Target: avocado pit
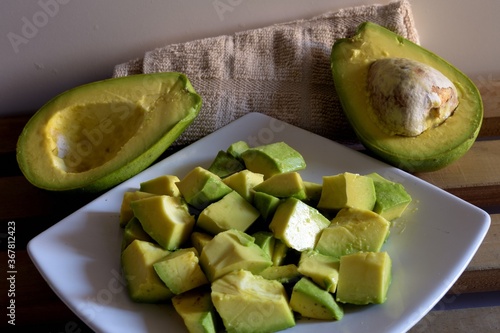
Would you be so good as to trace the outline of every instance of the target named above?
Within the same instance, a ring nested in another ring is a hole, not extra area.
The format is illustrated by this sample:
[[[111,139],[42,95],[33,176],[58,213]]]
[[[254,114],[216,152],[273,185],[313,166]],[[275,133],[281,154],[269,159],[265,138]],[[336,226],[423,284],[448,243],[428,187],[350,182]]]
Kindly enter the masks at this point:
[[[383,131],[390,135],[417,136],[429,129],[438,126],[451,116],[459,104],[457,90],[454,84],[444,75],[439,71],[428,65],[406,58],[383,58],[375,61],[371,64],[368,71],[367,82],[370,99],[374,112],[373,117]]]

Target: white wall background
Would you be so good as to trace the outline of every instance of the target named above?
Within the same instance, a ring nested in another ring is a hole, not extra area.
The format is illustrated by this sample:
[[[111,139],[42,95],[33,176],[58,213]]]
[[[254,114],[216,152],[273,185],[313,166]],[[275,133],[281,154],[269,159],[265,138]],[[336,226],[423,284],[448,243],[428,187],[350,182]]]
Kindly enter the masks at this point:
[[[5,0],[0,2],[0,116],[32,113],[55,95],[77,85],[110,77],[114,65],[143,55],[145,51],[164,45],[260,27],[300,18],[308,18],[324,12],[354,5],[378,3],[386,4],[389,0],[319,0],[315,1],[295,0],[188,0],[176,1],[154,0],[143,1],[133,0]],[[494,0],[464,1],[448,0],[411,0],[412,6],[422,45],[444,57],[474,79],[498,80],[500,76],[500,1]],[[216,4],[225,5],[225,11],[217,8]]]

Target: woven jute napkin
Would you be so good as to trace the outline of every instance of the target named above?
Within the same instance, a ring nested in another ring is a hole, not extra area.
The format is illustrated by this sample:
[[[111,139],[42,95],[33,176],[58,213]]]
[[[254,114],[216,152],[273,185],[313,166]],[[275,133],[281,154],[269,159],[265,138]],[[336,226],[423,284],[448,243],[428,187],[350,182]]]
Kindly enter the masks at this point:
[[[137,74],[174,71],[185,73],[203,100],[203,106],[198,116],[188,129],[177,139],[174,145],[187,145],[226,125],[236,119],[250,112],[259,112],[344,144],[356,144],[356,137],[345,117],[335,90],[330,68],[330,55],[332,46],[337,39],[353,36],[359,23],[370,21],[383,26],[415,42],[419,42],[409,1],[403,0],[387,3],[352,7],[330,12],[314,17],[226,35],[170,45],[146,52],[144,57],[116,65],[112,76],[117,77]]]

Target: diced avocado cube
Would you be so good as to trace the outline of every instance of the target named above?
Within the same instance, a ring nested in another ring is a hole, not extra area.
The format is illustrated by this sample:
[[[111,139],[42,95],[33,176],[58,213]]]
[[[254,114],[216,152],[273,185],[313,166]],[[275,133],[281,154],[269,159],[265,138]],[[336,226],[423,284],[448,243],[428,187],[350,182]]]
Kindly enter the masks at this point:
[[[330,225],[330,221],[317,210],[296,198],[288,198],[280,204],[277,208],[269,227],[275,237],[283,241],[289,247],[298,251],[302,251],[308,249],[312,249],[315,247],[322,230]]]
[[[163,175],[153,179],[140,183],[140,191],[151,193],[159,195],[179,196],[181,195],[176,183],[180,181],[178,177],[174,175]]]
[[[273,257],[274,248],[276,240],[272,233],[273,232],[265,231],[258,231],[251,235],[255,239],[254,242],[267,254],[270,259]]]
[[[301,273],[299,273],[297,265],[293,264],[286,264],[288,265],[275,266],[271,266],[267,268],[258,274],[259,275],[269,280],[275,280],[283,284],[292,282],[302,276]]]
[[[295,326],[295,321],[293,313],[289,305],[286,292],[282,284],[277,281],[269,280],[245,270],[238,270],[227,274],[213,282],[212,287],[212,301],[217,311],[221,317],[226,330],[229,333],[272,332],[283,330]]]
[[[342,306],[336,302],[333,295],[327,291],[323,289],[307,278],[303,277],[293,287],[290,299],[290,305],[294,312],[300,313],[304,317],[323,320],[339,320],[343,318],[344,312]]]
[[[174,295],[160,279],[153,268],[153,264],[168,255],[170,252],[153,243],[139,240],[134,240],[122,253],[121,258],[122,268],[127,285],[130,297],[133,301],[150,303],[163,302],[168,300]]]
[[[259,184],[254,187],[254,191],[259,192],[263,192],[279,198],[283,198],[294,197],[300,200],[306,199],[306,194],[304,185],[301,177],[298,172],[287,172],[274,175],[268,178]]]
[[[338,283],[339,267],[339,259],[324,255],[314,250],[307,250],[302,252],[298,266],[298,271],[303,275],[308,277],[322,288],[334,294]]]
[[[196,167],[188,173],[177,185],[182,195],[187,203],[198,209],[202,209],[214,202],[220,199],[233,190],[230,187],[224,184],[221,178],[213,173],[201,167]]]
[[[189,333],[214,333],[218,332],[218,324],[219,318],[211,299],[211,290],[208,288],[197,288],[175,296],[172,299],[173,307],[183,320],[184,323]]]
[[[306,162],[300,153],[283,141],[246,149],[241,155],[247,169],[254,172],[263,174],[265,179],[266,179],[276,174],[301,170],[306,167]]]
[[[190,215],[187,205],[181,197],[174,197],[163,195],[159,196],[155,196],[131,202],[132,209],[135,215],[141,223],[143,228],[159,245],[168,250],[173,250],[177,249],[188,240],[195,225],[195,220],[194,216]]]
[[[197,226],[202,229],[212,234],[214,234],[231,229],[236,229],[241,231],[245,231],[257,220],[260,215],[259,211],[251,205],[251,204],[235,191],[231,191],[231,192],[218,201],[215,202],[206,207],[199,215],[197,221]]]
[[[200,256],[200,263],[208,279],[212,282],[224,275],[235,270],[244,269],[248,270],[256,274],[268,267],[272,265],[272,261],[268,256],[258,245],[254,243],[254,238],[243,232],[233,229],[216,234],[210,242],[205,245]]]
[[[137,200],[148,197],[154,196],[155,194],[145,192],[137,191],[126,191],[123,196],[123,197],[120,209],[119,220],[120,227],[125,227],[128,222],[135,216],[130,205],[131,202]]]
[[[273,266],[279,266],[283,264],[285,260],[290,249],[282,240],[276,238],[273,252],[272,259]]]
[[[241,159],[241,154],[250,147],[249,146],[245,141],[238,141],[236,142],[235,142],[228,147],[226,151],[234,157],[238,159]]]
[[[391,282],[391,275],[392,263],[390,257],[387,252],[359,252],[341,257],[340,261],[339,280],[336,296],[338,302],[362,305],[372,303],[377,304],[384,303],[386,299],[389,286]]]
[[[375,204],[376,198],[375,190],[373,182],[371,178],[357,174],[346,172],[341,174],[330,176],[324,176],[323,179],[321,196],[318,205],[317,204],[318,209],[328,211],[337,211],[343,208],[349,207],[370,210],[372,210]]]
[[[199,254],[201,253],[204,246],[211,240],[212,240],[213,236],[207,233],[198,231],[193,231],[195,232],[192,232],[190,237],[191,243],[198,253]]]
[[[230,154],[222,150],[218,152],[218,153],[207,170],[211,172],[222,178],[224,178],[235,173],[245,169],[244,164],[237,159],[237,158]]]
[[[223,182],[237,192],[248,201],[252,203],[254,194],[253,188],[257,185],[263,182],[264,177],[262,174],[254,173],[247,169],[245,169],[229,176],[223,179]]]
[[[122,241],[122,250],[124,250],[133,240],[137,239],[150,242],[155,242],[144,230],[138,219],[134,216],[125,226]]]
[[[308,181],[303,181],[306,196],[305,201],[312,205],[312,206],[316,206],[319,201],[320,200],[323,186],[322,184]]]
[[[253,199],[253,204],[259,211],[261,215],[265,221],[270,221],[272,218],[277,208],[281,201],[279,198],[263,192],[254,192]]]
[[[343,208],[331,222],[330,226],[322,231],[315,249],[322,254],[338,258],[344,255],[360,251],[371,251],[375,252],[379,251],[389,235],[391,223],[378,214],[372,211],[350,208]]]
[[[198,254],[195,248],[185,248],[174,251],[159,261],[153,264],[154,269],[160,278],[171,291],[175,294],[180,294],[187,291],[209,283],[199,264]]]
[[[402,184],[390,181],[376,173],[367,174],[374,182],[376,197],[376,202],[373,210],[388,220],[391,221],[401,216],[412,200],[411,196],[407,192]]]

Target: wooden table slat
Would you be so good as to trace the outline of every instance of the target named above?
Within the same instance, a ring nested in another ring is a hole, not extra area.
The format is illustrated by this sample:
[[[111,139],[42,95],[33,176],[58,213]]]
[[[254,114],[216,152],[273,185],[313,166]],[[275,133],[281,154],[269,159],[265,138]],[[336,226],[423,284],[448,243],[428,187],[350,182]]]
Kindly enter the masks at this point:
[[[492,185],[500,185],[500,145],[498,140],[491,141],[477,141],[465,155],[450,165],[442,169],[433,172],[421,173],[417,173],[416,176],[437,186],[444,189],[464,187],[472,187]]]
[[[481,95],[483,101],[484,109],[484,117],[500,117],[500,80],[495,79],[492,77],[481,76],[474,80],[474,81]]]
[[[441,333],[445,332],[462,333],[476,332],[487,333],[500,332],[500,306],[494,307],[483,307],[462,309],[435,311],[430,312],[418,323],[414,327],[407,332],[409,333]]]
[[[491,224],[487,234],[480,247],[471,261],[467,269],[467,271],[495,269],[500,269],[500,214],[491,214]],[[500,277],[497,282],[500,283]]]

